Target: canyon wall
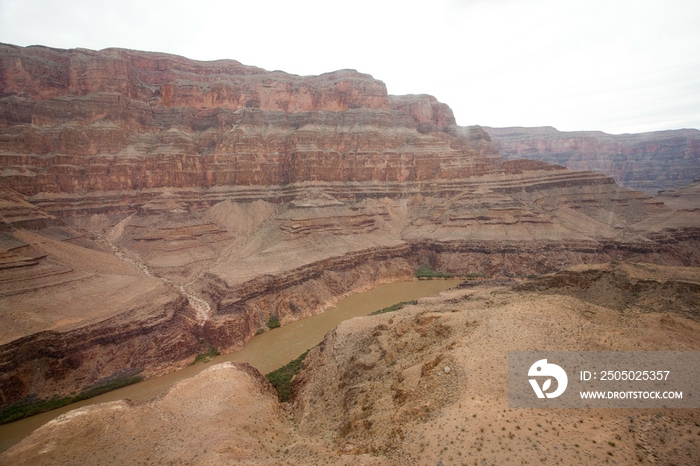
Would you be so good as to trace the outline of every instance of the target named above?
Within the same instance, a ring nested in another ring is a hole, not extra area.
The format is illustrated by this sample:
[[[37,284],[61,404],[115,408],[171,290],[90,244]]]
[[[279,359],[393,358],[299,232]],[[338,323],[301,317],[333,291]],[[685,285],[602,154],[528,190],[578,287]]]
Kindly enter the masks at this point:
[[[112,49],[99,52],[84,50],[61,51],[40,47],[21,48],[5,45],[0,46],[0,129],[2,178],[4,185],[28,196],[44,193],[82,193],[94,191],[138,191],[152,188],[279,185],[307,181],[369,182],[376,181],[409,181],[464,177],[489,171],[488,157],[496,154],[490,145],[484,154],[446,131],[455,124],[450,108],[429,96],[388,97],[385,84],[357,71],[345,70],[312,77],[302,77],[245,66],[235,61],[197,62],[173,56]]]
[[[700,177],[700,129],[671,130],[636,134],[612,135],[597,131],[562,132],[550,127],[530,127],[494,128],[486,127],[486,132],[490,135],[495,147],[505,159],[533,159],[561,165],[573,170],[590,170],[611,176],[621,185],[653,195],[659,191],[688,185]]]
[[[420,265],[455,273],[514,277],[548,273],[572,264],[632,259],[671,265],[699,265],[700,208],[682,192],[676,193],[673,205],[621,187],[609,176],[531,160],[503,160],[482,127],[458,127],[448,106],[427,95],[390,96],[382,82],[352,69],[305,77],[267,71],[233,61],[199,62],[169,55],[113,49],[98,51],[0,45],[0,305],[0,391],[2,404],[66,394],[127,374],[155,375],[187,364],[212,345],[224,352],[240,348],[274,315],[284,323],[324,311],[343,295],[386,282],[411,278]]]

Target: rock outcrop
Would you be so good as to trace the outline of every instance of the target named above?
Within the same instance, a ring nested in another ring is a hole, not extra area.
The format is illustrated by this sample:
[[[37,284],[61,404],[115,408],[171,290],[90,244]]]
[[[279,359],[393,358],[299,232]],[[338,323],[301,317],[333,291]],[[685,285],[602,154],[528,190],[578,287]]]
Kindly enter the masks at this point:
[[[65,395],[126,373],[158,374],[186,364],[211,344],[223,352],[239,348],[274,315],[284,323],[324,311],[341,296],[379,283],[410,278],[422,264],[447,272],[516,276],[547,273],[572,264],[634,259],[673,265],[697,266],[700,211],[686,206],[680,209],[619,186],[608,176],[530,160],[503,160],[481,127],[459,127],[448,107],[429,96],[389,96],[383,83],[356,71],[342,71],[304,78],[245,66],[235,61],[199,62],[169,55],[112,49],[99,51],[0,46],[0,308],[9,310],[0,315],[0,391],[2,404]]]
[[[35,434],[48,436],[40,440],[24,444],[12,453],[13,464],[98,464],[106,462],[128,464],[137,464],[145,460],[161,464],[272,464],[278,444],[288,443],[292,436],[289,422],[277,399],[277,394],[267,380],[254,368],[246,364],[229,362],[212,367],[192,378],[178,383],[155,402],[138,405],[125,400],[87,407],[70,412],[45,425]],[[92,456],[95,451],[107,451],[118,445],[125,446],[125,432],[131,432],[134,437],[128,441],[129,446],[110,453],[110,458]],[[95,427],[103,431],[104,435],[93,436]],[[82,444],[82,451],[75,451],[74,444]],[[106,423],[111,424],[109,429],[100,428]],[[166,448],[156,446],[168,444]]]
[[[673,130],[636,134],[613,135],[594,131],[562,132],[550,127],[484,128],[491,138],[495,147],[505,159],[533,159],[561,165],[573,170],[590,170],[611,176],[621,185],[653,195],[659,191],[683,186],[692,183],[700,174],[700,129]]]

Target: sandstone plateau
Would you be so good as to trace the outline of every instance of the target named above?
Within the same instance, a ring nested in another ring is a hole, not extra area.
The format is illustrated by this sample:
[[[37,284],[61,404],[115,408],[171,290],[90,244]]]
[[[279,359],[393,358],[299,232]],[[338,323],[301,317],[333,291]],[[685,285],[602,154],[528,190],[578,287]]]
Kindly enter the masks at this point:
[[[500,155],[506,159],[527,159],[543,161],[561,165],[573,170],[589,170],[605,174],[614,178],[616,182],[626,187],[653,195],[660,191],[688,185],[700,177],[700,129],[671,130],[636,134],[612,135],[597,131],[562,132],[550,127],[529,127],[493,128],[485,127]]]
[[[612,177],[532,160],[504,160],[483,128],[458,126],[448,106],[427,95],[391,96],[382,82],[352,69],[305,77],[246,66],[230,60],[199,62],[172,55],[115,49],[98,51],[0,45],[0,396],[0,405],[63,396],[132,375],[148,377],[181,368],[211,346],[223,352],[240,348],[274,315],[284,323],[322,312],[346,294],[391,281],[410,279],[420,265],[446,272],[513,278],[554,273],[568,266],[625,260],[677,267],[699,266],[700,210],[696,188],[679,189],[656,198],[618,186]],[[267,389],[250,370],[236,366],[219,372],[259,391],[264,399]],[[353,423],[328,428],[349,435],[357,428]],[[112,413],[132,411],[127,402],[110,407]],[[310,435],[317,435],[321,427],[304,424]],[[438,408],[451,406],[448,392]],[[378,437],[377,452],[390,444]],[[419,345],[413,358],[428,356]],[[266,416],[281,416],[274,405]]]

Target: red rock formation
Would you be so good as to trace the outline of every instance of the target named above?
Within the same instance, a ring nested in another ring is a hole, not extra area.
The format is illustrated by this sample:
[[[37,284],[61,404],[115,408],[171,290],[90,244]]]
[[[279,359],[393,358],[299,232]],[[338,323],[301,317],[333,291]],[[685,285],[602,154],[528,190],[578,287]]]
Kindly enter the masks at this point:
[[[576,132],[561,132],[551,127],[531,128],[511,128],[486,128],[500,154],[507,159],[525,158],[558,164],[573,170],[591,170],[608,175],[624,186],[652,195],[661,190],[687,185],[700,175],[700,130],[690,129],[634,134],[612,135],[601,132],[586,131]]]
[[[302,77],[245,66],[235,61],[198,62],[175,56],[111,49],[98,52],[79,49],[67,51],[36,47],[23,48],[6,45],[0,47],[0,75],[3,88],[0,97],[0,163],[3,183],[25,195],[177,187],[203,187],[237,185],[281,185],[303,181],[400,181],[463,177],[490,171],[485,159],[463,138],[458,139],[442,131],[455,123],[451,110],[431,96],[388,96],[384,83],[350,69],[312,77]]]

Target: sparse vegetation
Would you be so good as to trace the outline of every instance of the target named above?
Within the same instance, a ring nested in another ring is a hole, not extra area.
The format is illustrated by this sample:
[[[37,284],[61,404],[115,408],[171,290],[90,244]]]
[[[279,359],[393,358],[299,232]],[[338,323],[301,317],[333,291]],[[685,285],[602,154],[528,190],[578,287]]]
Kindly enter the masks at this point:
[[[415,274],[416,277],[420,279],[445,278],[454,278],[456,275],[433,270],[435,269],[428,265],[424,265],[419,267]]]
[[[418,268],[415,273],[415,277],[422,280],[430,280],[434,278],[441,279],[460,279],[473,280],[486,277],[485,275],[478,273],[455,274],[438,271],[434,270],[431,266],[427,265],[423,265]]]
[[[192,365],[200,363],[204,363],[208,362],[221,353],[212,345],[207,342],[208,346],[208,350],[204,352],[198,354],[192,364]]]
[[[291,383],[294,376],[300,371],[303,362],[309,351],[309,349],[298,357],[281,368],[267,374],[266,377],[270,381],[277,391],[280,399],[283,402],[288,401],[291,390]]]
[[[278,317],[273,315],[269,319],[266,325],[270,329],[281,327],[281,323]]]
[[[395,304],[373,312],[369,315],[377,315],[385,313],[397,311],[407,305],[413,305],[417,304],[417,300],[413,300],[411,301],[406,301],[398,303]]]
[[[28,398],[16,402],[0,410],[0,425],[45,412],[100,395],[116,389],[142,381],[143,377],[139,375],[132,375],[106,380],[84,390],[74,396],[60,397],[56,397],[48,399]]]

